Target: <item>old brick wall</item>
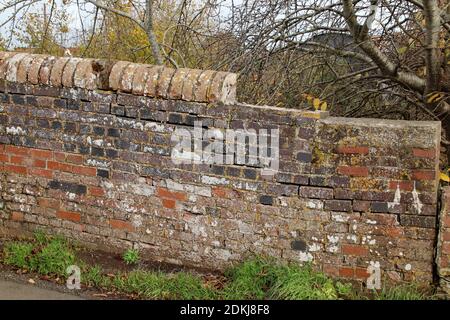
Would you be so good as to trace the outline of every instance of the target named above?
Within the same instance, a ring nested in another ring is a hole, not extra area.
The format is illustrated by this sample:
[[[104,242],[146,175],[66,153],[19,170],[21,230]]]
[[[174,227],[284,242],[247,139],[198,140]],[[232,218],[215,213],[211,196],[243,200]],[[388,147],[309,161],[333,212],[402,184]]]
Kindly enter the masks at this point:
[[[439,218],[439,233],[437,249],[437,268],[440,286],[446,294],[450,294],[450,186],[442,188],[442,193],[441,210]]]
[[[220,269],[255,253],[264,253],[286,261],[302,262],[311,261],[320,269],[334,276],[363,280],[367,278],[367,267],[378,262],[385,279],[427,282],[432,281],[437,224],[438,151],[440,140],[440,123],[331,118],[326,113],[239,104],[235,101],[236,75],[230,73],[183,69],[179,70],[128,63],[0,52],[0,229],[2,234],[20,234],[37,229],[64,234],[87,244],[118,252],[132,246],[139,247],[146,258],[172,263]],[[192,130],[195,121],[201,121],[205,128],[263,129],[280,128],[280,171],[272,177],[263,177],[258,167],[245,165],[174,164],[171,159],[171,135],[177,127]]]

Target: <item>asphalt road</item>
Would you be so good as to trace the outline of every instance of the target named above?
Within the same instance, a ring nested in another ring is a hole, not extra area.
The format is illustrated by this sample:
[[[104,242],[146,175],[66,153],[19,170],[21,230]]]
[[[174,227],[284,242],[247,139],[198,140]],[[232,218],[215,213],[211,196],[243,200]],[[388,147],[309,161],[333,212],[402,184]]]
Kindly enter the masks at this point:
[[[24,284],[6,280],[0,279],[0,300],[82,300],[79,296],[72,295],[51,290],[38,287],[34,285],[30,284]]]

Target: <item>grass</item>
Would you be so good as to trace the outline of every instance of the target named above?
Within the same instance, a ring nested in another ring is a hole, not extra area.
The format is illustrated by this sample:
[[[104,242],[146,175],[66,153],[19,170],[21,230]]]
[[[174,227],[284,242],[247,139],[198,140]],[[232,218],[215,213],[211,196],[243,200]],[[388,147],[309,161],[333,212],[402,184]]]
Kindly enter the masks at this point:
[[[66,271],[67,267],[74,264],[81,267],[81,282],[86,286],[128,295],[134,298],[149,299],[177,299],[182,300],[191,299],[195,300],[218,299],[228,300],[261,299],[306,300],[353,299],[398,300],[420,300],[434,298],[429,293],[422,290],[415,284],[401,284],[394,287],[386,287],[374,292],[365,291],[359,292],[350,284],[333,280],[324,274],[316,271],[308,264],[302,266],[295,264],[281,264],[270,258],[262,257],[254,257],[229,269],[225,273],[225,280],[219,284],[209,281],[205,277],[189,272],[181,272],[171,273],[156,271],[135,270],[126,273],[106,274],[99,265],[91,266],[76,258],[74,247],[65,239],[61,237],[51,237],[39,232],[32,239],[28,241],[14,241],[6,243],[4,247],[2,260],[4,264],[46,275],[53,275],[63,279],[67,277]],[[124,263],[135,264],[140,260],[138,250],[128,249],[123,256]]]
[[[278,266],[276,280],[270,290],[271,298],[285,300],[321,300],[340,299],[349,296],[352,289],[351,284],[343,284],[340,282],[335,282],[324,274],[313,270],[310,264],[302,267],[298,266]]]
[[[158,272],[153,272],[137,270],[129,273],[120,275],[114,278],[113,283],[113,287],[119,291],[131,294],[136,294],[140,297],[148,299],[174,299],[187,300],[212,299],[218,297],[214,288],[210,288],[206,285],[201,277],[191,274],[183,272],[169,274]]]
[[[19,242],[10,242],[5,245],[3,251],[3,261],[5,264],[32,271],[45,275],[49,275],[66,276],[66,270],[68,266],[75,264],[75,255],[73,249],[67,241],[61,237],[49,237],[37,232],[31,241]]]
[[[138,263],[140,259],[140,255],[138,250],[136,249],[127,249],[123,255],[123,257],[122,257],[124,261],[127,265],[133,265]]]
[[[413,283],[411,284],[403,284],[393,287],[383,287],[380,291],[376,291],[373,295],[373,299],[378,300],[425,300],[434,299],[434,297],[426,292],[422,289],[417,286],[417,285]]]

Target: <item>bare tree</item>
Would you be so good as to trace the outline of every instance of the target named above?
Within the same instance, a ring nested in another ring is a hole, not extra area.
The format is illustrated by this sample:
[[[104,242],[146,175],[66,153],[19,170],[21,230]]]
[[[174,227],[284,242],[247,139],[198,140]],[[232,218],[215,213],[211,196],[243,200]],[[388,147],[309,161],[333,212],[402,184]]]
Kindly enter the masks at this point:
[[[441,120],[446,133],[444,144],[450,139],[449,92],[450,88],[449,65],[449,31],[450,22],[448,2],[436,0],[296,0],[245,0],[234,6],[228,22],[229,42],[220,49],[222,58],[213,67],[230,69],[241,73],[242,88],[240,96],[247,100],[275,104],[281,100],[285,106],[295,107],[304,93],[312,94],[328,101],[336,115],[381,117],[424,120],[428,119]]]
[[[92,4],[98,8],[121,16],[131,20],[144,30],[148,38],[152,51],[155,60],[157,64],[162,65],[163,61],[160,48],[155,36],[153,26],[153,0],[145,0],[145,8],[143,17],[141,19],[121,10],[115,8],[99,0],[86,0],[87,2]]]

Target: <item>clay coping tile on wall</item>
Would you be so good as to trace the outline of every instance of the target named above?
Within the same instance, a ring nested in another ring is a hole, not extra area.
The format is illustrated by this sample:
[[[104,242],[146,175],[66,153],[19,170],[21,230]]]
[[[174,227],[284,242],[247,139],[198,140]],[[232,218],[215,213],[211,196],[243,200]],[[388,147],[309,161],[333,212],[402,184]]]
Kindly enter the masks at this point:
[[[152,65],[140,64],[122,61],[111,61],[99,59],[72,58],[33,54],[0,51],[0,80],[14,82],[78,88],[93,90],[97,89],[130,93],[152,97],[195,102],[236,104],[236,90],[237,74],[233,73],[207,70],[187,69],[173,69],[166,67],[157,67]]]

